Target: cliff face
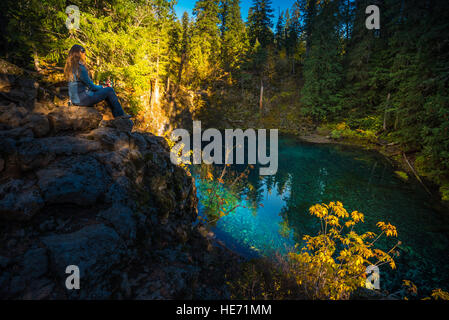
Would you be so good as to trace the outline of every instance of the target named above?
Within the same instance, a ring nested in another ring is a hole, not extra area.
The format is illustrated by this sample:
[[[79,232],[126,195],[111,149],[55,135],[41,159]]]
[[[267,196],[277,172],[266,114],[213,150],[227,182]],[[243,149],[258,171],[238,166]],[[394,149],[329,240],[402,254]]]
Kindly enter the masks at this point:
[[[59,106],[49,102],[37,82],[14,75],[2,74],[0,80],[0,299],[90,299],[123,298],[149,299],[207,297],[226,298],[226,291],[219,280],[209,285],[202,283],[202,277],[211,278],[208,274],[219,265],[226,267],[204,230],[192,227],[197,215],[197,200],[194,180],[184,171],[170,162],[169,151],[164,139],[148,133],[133,132],[131,120],[103,120],[102,114],[94,108]],[[65,285],[68,265],[77,265],[80,270],[80,290],[68,290]]]

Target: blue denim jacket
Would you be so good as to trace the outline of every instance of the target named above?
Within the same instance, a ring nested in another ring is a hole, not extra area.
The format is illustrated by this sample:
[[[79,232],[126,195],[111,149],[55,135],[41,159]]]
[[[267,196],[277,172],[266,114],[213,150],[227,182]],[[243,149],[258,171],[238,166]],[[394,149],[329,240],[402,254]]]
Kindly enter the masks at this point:
[[[73,104],[77,104],[80,103],[80,99],[79,94],[84,92],[88,95],[93,95],[93,91],[96,91],[102,88],[102,86],[96,85],[93,83],[88,74],[88,72],[84,65],[83,66],[80,62],[79,67],[79,80],[75,72],[73,73],[74,81],[68,82],[68,88],[70,99]]]

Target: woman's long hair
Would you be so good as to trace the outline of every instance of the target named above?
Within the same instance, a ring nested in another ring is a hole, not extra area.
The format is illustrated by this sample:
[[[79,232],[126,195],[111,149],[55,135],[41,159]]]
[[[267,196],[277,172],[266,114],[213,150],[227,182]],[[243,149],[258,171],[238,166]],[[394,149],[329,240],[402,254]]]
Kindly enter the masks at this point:
[[[85,55],[80,54],[85,52],[85,49],[80,45],[74,44],[76,45],[73,45],[69,52],[68,57],[67,57],[64,69],[64,74],[68,82],[69,81],[73,81],[74,79],[74,71],[75,73],[78,78],[79,74],[79,65],[80,61],[87,69],[85,58],[84,59]]]

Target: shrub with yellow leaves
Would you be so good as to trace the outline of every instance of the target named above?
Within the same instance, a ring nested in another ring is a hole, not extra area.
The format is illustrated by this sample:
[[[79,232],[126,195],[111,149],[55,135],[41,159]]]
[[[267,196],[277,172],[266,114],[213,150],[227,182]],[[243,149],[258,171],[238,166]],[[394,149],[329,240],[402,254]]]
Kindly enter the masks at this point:
[[[185,161],[185,158],[190,157],[193,153],[192,149],[185,152],[184,151],[185,144],[180,144],[179,148],[175,150],[175,147],[177,143],[173,138],[167,131],[163,136],[163,137],[166,141],[172,154],[175,158],[176,162],[177,165],[183,169],[190,175],[189,165],[192,163],[189,161]]]
[[[351,293],[359,287],[364,287],[366,280],[366,266],[371,265],[379,266],[387,263],[392,269],[396,267],[392,256],[400,242],[398,242],[388,253],[374,247],[375,243],[381,236],[392,237],[397,237],[397,232],[395,227],[389,223],[380,222],[376,225],[382,230],[378,235],[372,232],[367,232],[361,235],[357,234],[353,229],[356,224],[364,221],[364,214],[357,211],[348,213],[340,201],[324,204],[316,204],[309,208],[310,214],[320,219],[321,225],[320,233],[313,237],[308,235],[304,236],[305,246],[298,252],[289,252],[289,260],[291,271],[297,283],[304,289],[306,296],[315,299],[348,299]]]
[[[447,292],[439,288],[435,289],[433,289],[430,297],[426,297],[421,300],[449,300],[449,292]],[[403,280],[403,287],[406,288],[407,293],[412,295],[415,296],[418,294],[418,289],[417,287],[412,281],[408,280]],[[404,300],[409,300],[408,296],[403,296]]]
[[[441,299],[442,300],[449,300],[449,293],[440,289],[434,289],[431,295],[433,299],[437,300]]]

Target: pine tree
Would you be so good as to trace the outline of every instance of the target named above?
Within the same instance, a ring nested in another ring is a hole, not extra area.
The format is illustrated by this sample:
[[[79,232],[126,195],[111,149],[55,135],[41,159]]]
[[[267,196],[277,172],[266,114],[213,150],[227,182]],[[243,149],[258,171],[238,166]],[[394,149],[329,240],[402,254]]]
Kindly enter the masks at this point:
[[[375,114],[378,106],[386,100],[387,94],[384,90],[387,67],[381,60],[385,60],[385,55],[381,53],[386,44],[385,39],[377,37],[375,30],[368,30],[365,25],[366,14],[365,9],[371,3],[367,0],[356,0],[353,9],[350,3],[346,3],[343,11],[345,15],[344,23],[346,39],[349,36],[345,44],[347,53],[344,58],[345,82],[345,87],[343,91],[343,96],[342,107],[345,112],[351,111],[351,114],[355,117],[361,117],[371,114]],[[348,16],[348,12],[353,12],[353,15]]]
[[[447,1],[435,1],[422,3],[416,0],[410,0],[406,5],[400,6],[399,15],[395,21],[394,33],[390,36],[389,49],[392,58],[391,75],[387,88],[392,92],[393,118],[397,117],[398,121],[393,121],[393,131],[395,122],[402,142],[412,149],[417,149],[421,151],[421,158],[426,161],[422,172],[438,183],[449,187],[449,74],[448,70],[449,66],[449,37],[447,32],[441,32],[449,27],[449,5]]]
[[[302,94],[303,111],[305,115],[310,115],[316,119],[321,119],[330,118],[334,116],[339,107],[339,103],[340,91],[342,83],[342,71],[340,37],[339,31],[340,23],[338,16],[338,7],[336,2],[324,2],[319,5],[316,17],[309,17],[309,21],[313,21],[313,26],[306,26],[306,29],[313,30],[309,37],[309,53],[304,62],[304,86],[301,92]]]
[[[222,0],[220,5],[221,31],[221,42],[222,40],[221,49],[221,58],[224,70],[228,72],[238,69],[248,49],[248,44],[245,25],[241,17],[239,0]]]
[[[278,20],[276,26],[275,40],[276,48],[277,50],[281,50],[285,45],[285,26],[284,15],[284,11],[283,11],[279,13],[279,15]]]
[[[273,33],[271,29],[273,25],[272,21],[273,15],[273,10],[271,6],[271,0],[253,0],[253,6],[249,8],[248,19],[247,25],[248,24],[250,43],[253,47],[257,39],[262,47],[266,48],[273,43]]]
[[[212,78],[218,74],[218,64],[221,50],[221,46],[219,24],[219,0],[198,0],[195,5],[193,12],[195,19],[192,34],[191,61],[192,66],[196,75],[194,78],[201,82]]]
[[[289,18],[288,24],[286,24],[286,46],[287,52],[290,57],[294,55],[298,43],[299,37],[301,31],[301,27],[300,23],[301,13],[299,5],[296,1],[292,8]]]
[[[191,44],[191,31],[190,20],[187,12],[184,12],[183,16],[182,17],[182,35],[180,43],[181,43],[180,54],[180,64],[179,66],[177,80],[178,84],[180,84],[182,79],[182,74],[186,64],[187,64],[189,52]]]

